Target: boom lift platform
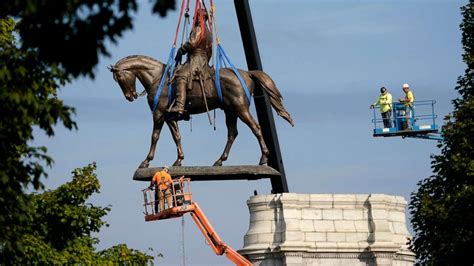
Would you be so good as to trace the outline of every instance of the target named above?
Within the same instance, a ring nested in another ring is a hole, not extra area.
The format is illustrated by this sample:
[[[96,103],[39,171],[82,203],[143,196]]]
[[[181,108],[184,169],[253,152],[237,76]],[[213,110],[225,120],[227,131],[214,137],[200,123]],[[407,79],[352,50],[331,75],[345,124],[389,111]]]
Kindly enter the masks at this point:
[[[216,255],[221,255],[226,254],[226,257],[237,265],[242,266],[252,265],[253,264],[221,240],[219,236],[215,231],[205,215],[197,203],[192,200],[192,194],[190,188],[190,178],[181,177],[173,180],[171,187],[172,206],[167,206],[166,204],[166,200],[164,200],[163,206],[166,206],[163,210],[159,210],[158,192],[158,188],[150,187],[142,190],[144,197],[145,221],[154,221],[180,217],[187,213],[189,213],[211,247]]]
[[[437,102],[433,100],[427,100],[425,101],[417,101],[412,103],[412,105],[408,106],[404,103],[392,103],[392,110],[393,114],[391,120],[392,127],[388,128],[383,127],[383,120],[380,115],[379,107],[375,107],[373,110],[373,116],[372,123],[374,124],[373,137],[389,137],[400,136],[404,138],[408,137],[413,138],[429,139],[434,140],[442,140],[443,138],[435,121],[436,117],[434,110],[434,104]]]

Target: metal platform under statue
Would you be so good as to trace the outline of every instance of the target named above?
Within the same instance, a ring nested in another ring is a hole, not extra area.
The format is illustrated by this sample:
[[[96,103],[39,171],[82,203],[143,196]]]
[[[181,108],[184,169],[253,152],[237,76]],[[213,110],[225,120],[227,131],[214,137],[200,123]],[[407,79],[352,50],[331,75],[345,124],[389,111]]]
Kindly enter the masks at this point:
[[[217,167],[209,166],[192,166],[170,167],[168,172],[172,176],[185,176],[189,178],[193,181],[214,181],[237,180],[278,179],[281,177],[280,173],[271,167],[267,166],[243,165],[238,166],[221,166]],[[150,181],[156,172],[162,169],[162,167],[155,168],[154,166],[150,168],[138,168],[132,178],[137,181]]]

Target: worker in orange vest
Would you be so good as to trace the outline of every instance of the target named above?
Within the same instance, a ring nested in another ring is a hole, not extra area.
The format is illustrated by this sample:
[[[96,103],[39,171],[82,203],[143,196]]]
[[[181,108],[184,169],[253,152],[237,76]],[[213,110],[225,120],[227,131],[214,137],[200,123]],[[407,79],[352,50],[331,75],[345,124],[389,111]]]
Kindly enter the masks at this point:
[[[153,177],[151,181],[150,186],[151,188],[154,184],[155,185],[158,192],[159,208],[160,212],[164,210],[164,200],[166,197],[167,204],[167,208],[169,208],[173,207],[172,200],[172,192],[171,187],[173,182],[171,177],[168,173],[169,169],[167,165],[161,171],[157,171]]]

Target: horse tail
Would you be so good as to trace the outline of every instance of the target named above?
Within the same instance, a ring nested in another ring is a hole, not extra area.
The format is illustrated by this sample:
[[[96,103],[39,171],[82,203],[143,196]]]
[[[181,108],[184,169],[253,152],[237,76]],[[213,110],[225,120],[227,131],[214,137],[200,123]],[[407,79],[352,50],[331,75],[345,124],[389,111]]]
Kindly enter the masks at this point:
[[[248,71],[251,78],[262,87],[264,91],[266,91],[269,97],[272,106],[275,110],[279,116],[280,116],[293,126],[294,126],[293,120],[290,115],[286,110],[284,106],[282,100],[283,98],[280,92],[276,86],[273,80],[267,74],[262,71],[255,70],[253,71]]]

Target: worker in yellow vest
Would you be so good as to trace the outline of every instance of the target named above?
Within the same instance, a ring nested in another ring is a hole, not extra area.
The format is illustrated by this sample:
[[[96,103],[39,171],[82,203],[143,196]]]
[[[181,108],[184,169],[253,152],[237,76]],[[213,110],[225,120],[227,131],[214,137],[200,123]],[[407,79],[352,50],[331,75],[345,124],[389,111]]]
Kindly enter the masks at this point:
[[[405,112],[407,119],[408,120],[412,118],[412,112],[414,107],[413,105],[414,101],[414,97],[413,93],[410,89],[409,85],[405,83],[404,85],[403,83],[402,89],[405,94],[405,99],[399,98],[399,102],[404,103],[405,108]]]
[[[369,107],[372,109],[376,107],[374,106],[380,106],[381,115],[383,120],[384,128],[391,128],[392,126],[391,118],[392,106],[392,96],[385,87],[381,87],[380,92],[381,93],[376,102]]]
[[[159,211],[163,211],[164,209],[164,200],[166,197],[167,204],[167,208],[169,208],[173,207],[172,200],[172,192],[171,187],[173,182],[171,177],[168,173],[169,169],[166,165],[161,171],[157,171],[153,177],[151,181],[150,186],[151,188],[154,184],[155,185],[157,190],[159,205]]]
[[[399,102],[407,103],[406,104],[406,106],[413,106],[414,98],[414,96],[411,90],[410,89],[409,85],[405,83],[406,84],[403,84],[402,90],[403,90],[405,94],[405,99],[399,98]]]

